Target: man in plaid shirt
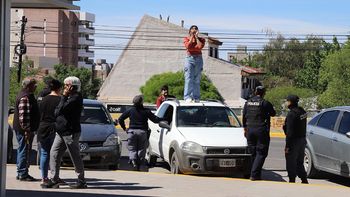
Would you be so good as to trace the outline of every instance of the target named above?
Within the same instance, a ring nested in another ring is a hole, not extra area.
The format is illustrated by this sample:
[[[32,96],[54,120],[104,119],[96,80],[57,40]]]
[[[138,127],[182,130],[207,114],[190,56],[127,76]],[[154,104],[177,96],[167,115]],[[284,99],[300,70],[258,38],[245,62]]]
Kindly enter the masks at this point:
[[[35,78],[25,78],[22,82],[22,90],[17,94],[14,116],[13,128],[14,128],[19,146],[17,150],[17,179],[21,181],[37,181],[33,177],[29,175],[28,171],[29,165],[29,153],[31,149],[34,133],[37,129],[39,124],[39,111],[37,101],[34,96],[37,85]]]

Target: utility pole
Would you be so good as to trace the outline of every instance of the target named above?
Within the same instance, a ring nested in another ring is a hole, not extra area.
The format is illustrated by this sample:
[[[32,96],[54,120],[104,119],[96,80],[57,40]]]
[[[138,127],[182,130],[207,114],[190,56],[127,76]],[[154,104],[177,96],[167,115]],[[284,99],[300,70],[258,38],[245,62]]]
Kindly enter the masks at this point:
[[[26,24],[27,22],[27,18],[24,16],[22,16],[22,18],[21,22],[22,22],[21,26],[20,43],[21,44],[16,45],[15,48],[15,52],[19,57],[18,63],[17,80],[19,84],[21,80],[22,65],[23,57],[24,54],[26,54],[26,46],[24,42],[25,40],[24,36]]]

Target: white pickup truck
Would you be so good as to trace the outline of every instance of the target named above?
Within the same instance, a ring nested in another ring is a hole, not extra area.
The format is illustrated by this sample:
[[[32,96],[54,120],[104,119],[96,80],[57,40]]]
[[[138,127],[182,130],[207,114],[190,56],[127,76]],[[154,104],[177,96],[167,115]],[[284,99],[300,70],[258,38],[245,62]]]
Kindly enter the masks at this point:
[[[146,157],[150,165],[154,165],[158,158],[161,158],[168,163],[173,174],[185,173],[186,174],[220,174],[229,175],[239,173],[248,179],[250,174],[251,164],[251,155],[248,150],[247,141],[244,135],[244,131],[241,124],[232,110],[228,107],[219,102],[211,101],[202,101],[198,103],[187,103],[183,101],[172,100],[170,101],[165,101],[156,112],[157,116],[166,119],[159,124],[155,124],[149,121],[149,125],[151,132],[149,142],[150,142]]]

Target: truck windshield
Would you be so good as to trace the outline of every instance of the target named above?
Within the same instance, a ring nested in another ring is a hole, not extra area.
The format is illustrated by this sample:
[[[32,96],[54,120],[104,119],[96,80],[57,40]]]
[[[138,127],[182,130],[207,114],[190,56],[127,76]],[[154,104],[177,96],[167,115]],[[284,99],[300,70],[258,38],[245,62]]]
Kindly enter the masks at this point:
[[[177,125],[179,127],[242,127],[239,121],[233,112],[229,108],[225,107],[220,107],[200,106],[179,106],[176,113]]]

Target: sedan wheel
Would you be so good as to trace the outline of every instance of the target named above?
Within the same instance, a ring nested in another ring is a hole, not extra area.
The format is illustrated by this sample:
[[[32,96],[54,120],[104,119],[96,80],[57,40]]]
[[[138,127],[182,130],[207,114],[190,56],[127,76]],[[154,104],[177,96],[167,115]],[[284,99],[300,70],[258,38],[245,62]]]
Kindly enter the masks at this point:
[[[318,173],[317,168],[316,170],[313,164],[311,153],[309,149],[307,148],[305,149],[304,162],[304,167],[308,177],[311,178],[316,177]]]

